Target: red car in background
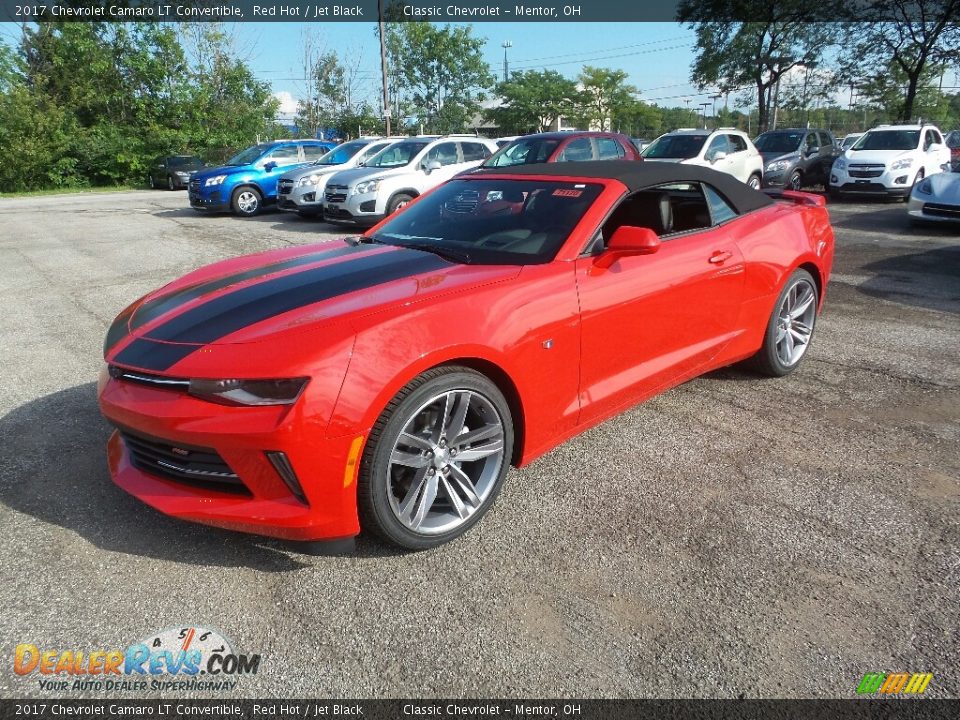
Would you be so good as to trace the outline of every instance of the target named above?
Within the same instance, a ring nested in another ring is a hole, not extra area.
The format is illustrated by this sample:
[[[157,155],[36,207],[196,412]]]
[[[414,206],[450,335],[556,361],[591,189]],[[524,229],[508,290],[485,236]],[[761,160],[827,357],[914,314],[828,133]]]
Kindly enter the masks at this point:
[[[211,525],[298,540],[344,539],[347,546],[362,528],[408,549],[433,547],[456,537],[474,525],[494,502],[510,465],[523,466],[571,436],[694,376],[746,359],[762,374],[781,376],[796,370],[809,347],[832,267],[834,239],[823,197],[786,190],[778,202],[711,168],[667,163],[586,162],[491,169],[454,179],[425,194],[360,237],[230,259],[195,271],[136,301],[117,317],[107,335],[98,394],[103,415],[117,427],[107,446],[110,471],[116,484],[166,514]]]
[[[532,134],[519,137],[483,162],[480,168],[503,168],[524,164],[563,162],[582,162],[594,160],[641,160],[640,153],[627,136],[619,133],[584,131],[572,131],[568,132],[551,132]]]

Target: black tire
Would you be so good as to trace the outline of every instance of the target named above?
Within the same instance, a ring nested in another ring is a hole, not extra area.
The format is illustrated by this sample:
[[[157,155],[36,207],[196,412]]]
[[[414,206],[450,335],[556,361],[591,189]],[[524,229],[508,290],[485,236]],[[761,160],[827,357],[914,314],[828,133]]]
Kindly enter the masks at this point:
[[[245,186],[235,189],[231,197],[231,208],[234,214],[241,217],[253,217],[259,214],[262,209],[263,203],[262,194],[255,188],[251,186]]]
[[[806,352],[791,365],[785,364],[778,355],[777,348],[777,338],[779,311],[787,295],[798,282],[807,282],[814,292],[814,307],[819,304],[819,295],[816,282],[810,273],[802,269],[797,269],[787,280],[777,298],[767,324],[761,348],[748,362],[751,367],[761,374],[773,377],[781,377],[792,373],[802,362]],[[807,351],[815,333],[817,314],[814,310],[810,339],[807,343]]]
[[[151,173],[148,178],[150,188],[152,189],[156,189],[157,188],[156,183],[154,178]]]
[[[176,184],[173,178],[173,177],[168,175],[167,182],[167,189],[171,191],[175,190],[176,188]]]
[[[391,215],[399,209],[414,199],[414,196],[407,193],[398,193],[391,198],[387,207],[387,214]]]
[[[909,202],[910,196],[912,195],[913,189],[919,183],[923,180],[925,176],[925,172],[923,168],[921,168],[914,179],[913,184],[911,187],[911,191],[904,196],[903,199],[904,202]]]
[[[803,186],[803,176],[800,170],[794,170],[788,179],[788,189],[793,190],[800,190]]]
[[[405,386],[387,406],[371,430],[361,461],[358,478],[357,497],[361,528],[393,544],[409,550],[422,550],[432,548],[450,541],[466,532],[479,521],[494,503],[508,471],[513,449],[513,425],[508,403],[496,385],[484,375],[465,367],[448,366],[427,371]],[[503,428],[503,457],[499,469],[482,504],[459,525],[447,532],[430,534],[416,532],[400,521],[390,502],[391,487],[388,481],[390,459],[398,437],[419,408],[435,396],[454,390],[468,390],[480,395],[495,409]]]

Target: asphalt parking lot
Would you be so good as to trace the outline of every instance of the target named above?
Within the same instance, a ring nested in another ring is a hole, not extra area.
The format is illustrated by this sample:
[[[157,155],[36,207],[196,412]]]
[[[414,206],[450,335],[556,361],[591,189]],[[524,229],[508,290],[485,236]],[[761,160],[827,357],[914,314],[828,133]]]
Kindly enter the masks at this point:
[[[98,414],[94,391],[106,325],[131,300],[196,266],[238,254],[343,235],[331,226],[274,212],[249,220],[201,216],[186,207],[185,192],[140,191],[0,200],[0,345],[3,354],[0,388],[0,596],[0,697],[61,696],[11,672],[17,643],[72,650],[122,648],[162,628],[192,625],[218,629],[239,649],[263,656],[258,674],[242,678],[228,697],[851,697],[864,672],[932,672],[928,696],[958,697],[960,577],[960,236],[954,230],[909,227],[903,204],[845,203],[830,205],[839,247],[824,314],[802,370],[786,379],[770,381],[730,368],[690,382],[574,439],[522,471],[512,471],[496,506],[469,535],[426,554],[402,554],[362,538],[353,557],[312,557],[278,542],[173,521],[114,488],[105,469],[107,427]],[[120,691],[117,698],[153,695]],[[68,692],[71,698],[104,693]]]

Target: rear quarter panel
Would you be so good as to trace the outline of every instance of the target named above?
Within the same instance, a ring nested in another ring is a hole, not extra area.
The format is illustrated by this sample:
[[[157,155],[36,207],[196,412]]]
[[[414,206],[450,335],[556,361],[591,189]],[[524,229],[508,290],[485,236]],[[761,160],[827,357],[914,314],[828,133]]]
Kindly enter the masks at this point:
[[[826,208],[822,206],[802,205],[784,199],[770,207],[751,213],[737,221],[736,238],[745,260],[744,301],[741,317],[743,333],[724,353],[719,364],[725,364],[752,355],[761,346],[764,333],[776,299],[788,277],[799,267],[804,266],[812,270],[820,289],[820,304],[821,310],[833,261],[834,235]]]

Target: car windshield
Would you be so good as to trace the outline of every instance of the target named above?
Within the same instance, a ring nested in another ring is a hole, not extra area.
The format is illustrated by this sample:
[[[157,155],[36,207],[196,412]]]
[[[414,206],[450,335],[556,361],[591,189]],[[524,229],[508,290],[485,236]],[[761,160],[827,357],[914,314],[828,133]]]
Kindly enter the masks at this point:
[[[402,141],[388,147],[364,163],[365,167],[393,168],[407,165],[428,145],[430,141],[418,141],[414,142]]]
[[[203,163],[198,156],[175,156],[169,158],[169,166],[173,168],[180,167],[185,167],[201,165]]]
[[[644,158],[685,159],[697,156],[701,150],[708,136],[704,135],[667,135],[659,138],[646,148],[642,154]]]
[[[393,245],[422,248],[458,262],[473,264],[505,264],[516,265],[541,264],[551,261],[602,189],[601,184],[515,179],[462,179],[448,182],[389,220],[372,236],[375,241]]]
[[[873,150],[912,150],[918,147],[920,136],[920,130],[882,130],[868,132],[853,145],[852,151]]]
[[[524,164],[547,162],[559,143],[559,140],[538,138],[536,139],[521,139],[513,142],[500,150],[484,163],[483,167],[506,167]]]
[[[226,166],[237,166],[250,165],[263,155],[267,148],[262,145],[254,145],[236,154],[225,163]]]
[[[804,133],[788,132],[771,132],[761,134],[754,142],[757,149],[762,153],[786,153],[793,152],[797,150],[803,138]]]
[[[844,139],[841,145],[842,148],[846,149],[851,147],[861,136],[861,135],[851,137],[849,136]]]
[[[315,162],[314,165],[337,165],[345,163],[349,160],[365,147],[369,144],[365,142],[348,142],[337,147]]]

